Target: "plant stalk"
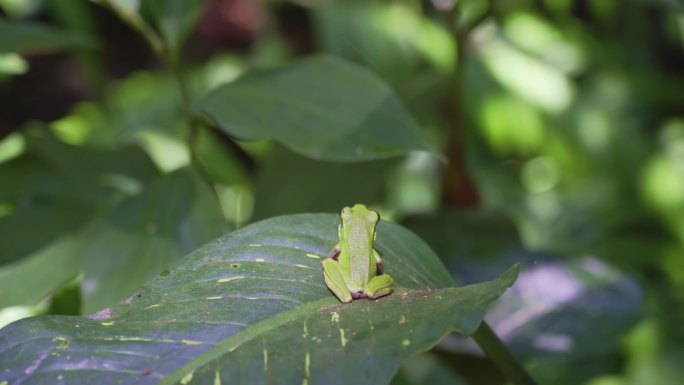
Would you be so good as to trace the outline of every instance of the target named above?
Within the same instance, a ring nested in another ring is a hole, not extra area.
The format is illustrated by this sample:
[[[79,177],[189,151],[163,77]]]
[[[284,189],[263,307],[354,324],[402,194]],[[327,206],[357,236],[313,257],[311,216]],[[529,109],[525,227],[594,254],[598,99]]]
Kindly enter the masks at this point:
[[[168,52],[167,53],[164,58],[169,69],[174,79],[177,84],[181,100],[181,107],[188,126],[188,138],[187,140],[192,162],[194,163],[197,161],[196,156],[196,149],[199,132],[198,122],[192,110],[192,101],[188,85],[183,73],[183,69],[179,61],[177,54]]]
[[[498,337],[488,324],[483,321],[480,326],[472,336],[476,342],[481,348],[487,356],[504,375],[510,381],[516,385],[537,385],[537,383],[527,371],[523,367]]]

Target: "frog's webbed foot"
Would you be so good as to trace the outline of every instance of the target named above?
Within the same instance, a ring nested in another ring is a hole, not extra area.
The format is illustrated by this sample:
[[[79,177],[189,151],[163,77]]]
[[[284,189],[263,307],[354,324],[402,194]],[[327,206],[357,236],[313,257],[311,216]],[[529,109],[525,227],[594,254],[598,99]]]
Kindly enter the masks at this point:
[[[363,293],[366,298],[374,299],[390,294],[392,290],[390,287],[393,281],[393,278],[386,274],[376,276],[371,279]]]

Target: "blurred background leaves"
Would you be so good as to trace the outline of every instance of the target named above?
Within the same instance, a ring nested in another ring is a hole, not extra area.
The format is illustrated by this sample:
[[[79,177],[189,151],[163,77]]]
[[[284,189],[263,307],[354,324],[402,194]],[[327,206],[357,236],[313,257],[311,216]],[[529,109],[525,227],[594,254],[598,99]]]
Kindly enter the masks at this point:
[[[258,219],[296,212],[336,211],[344,205],[363,202],[379,210],[384,219],[402,222],[427,240],[461,284],[492,278],[513,262],[524,262],[520,282],[489,315],[493,327],[541,381],[562,384],[678,384],[682,374],[678,364],[684,353],[684,179],[684,7],[681,1],[497,0],[366,1],[270,0],[144,1],[0,0],[0,289],[0,325],[33,313],[71,314],[94,311],[123,299],[147,279],[168,269],[183,255],[218,235]],[[449,337],[427,355],[417,357],[400,370],[395,383],[500,383],[504,381],[471,343]]]

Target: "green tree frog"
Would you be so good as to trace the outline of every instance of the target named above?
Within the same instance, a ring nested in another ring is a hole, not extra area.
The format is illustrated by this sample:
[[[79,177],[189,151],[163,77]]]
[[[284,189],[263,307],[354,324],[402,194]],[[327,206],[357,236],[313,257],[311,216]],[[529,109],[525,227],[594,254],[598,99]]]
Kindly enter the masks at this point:
[[[344,207],[340,212],[341,222],[338,228],[339,242],[333,249],[329,258],[322,261],[325,282],[327,286],[341,302],[348,303],[355,299],[369,298],[373,299],[390,294],[393,280],[389,275],[383,273],[382,261],[379,254],[372,246],[376,236],[375,228],[379,220],[379,215],[376,211],[370,210],[364,205],[357,204],[352,207]]]

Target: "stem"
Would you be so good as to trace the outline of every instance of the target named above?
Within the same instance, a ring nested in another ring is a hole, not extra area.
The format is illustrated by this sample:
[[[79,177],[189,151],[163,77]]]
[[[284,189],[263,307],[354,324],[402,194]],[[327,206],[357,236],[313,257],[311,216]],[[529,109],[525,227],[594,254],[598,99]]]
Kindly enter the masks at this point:
[[[198,173],[201,179],[205,181],[213,194],[218,205],[221,206],[219,195],[215,185],[210,175],[200,161],[197,155],[197,146],[200,133],[200,123],[192,110],[192,99],[188,85],[183,73],[183,69],[178,52],[173,52],[166,44],[166,48],[160,58],[164,60],[178,87],[183,114],[187,123],[188,131],[187,143],[190,154],[191,165]]]
[[[457,53],[453,72],[448,80],[448,86],[443,105],[446,128],[447,126],[445,140],[448,163],[443,172],[442,189],[442,200],[449,205],[463,207],[474,206],[479,203],[479,196],[477,188],[469,172],[466,161],[467,116],[464,100],[464,67],[466,52],[465,48],[471,31],[474,25],[460,26],[457,20],[457,16],[460,12],[458,5],[445,14],[444,21],[451,32],[453,36],[454,49]]]
[[[161,56],[164,50],[164,43],[161,37],[153,30],[147,26],[147,25],[137,13],[132,13],[124,8],[119,6],[115,3],[108,1],[106,1],[101,4],[108,8],[115,14],[125,23],[142,35],[152,49],[157,55]]]
[[[178,87],[181,100],[181,106],[188,128],[188,149],[189,147],[192,162],[197,162],[196,153],[197,142],[199,131],[198,122],[192,111],[192,102],[188,85],[183,74],[183,70],[180,64],[178,55],[167,50],[164,59]]]
[[[216,202],[220,205],[220,200],[214,184],[209,174],[198,159],[197,152],[197,144],[200,133],[200,122],[194,114],[192,110],[192,97],[186,80],[184,76],[180,53],[178,47],[173,47],[161,36],[153,29],[148,26],[139,14],[130,12],[114,3],[108,0],[101,2],[117,15],[122,20],[143,36],[159,60],[165,64],[176,82],[180,96],[181,107],[185,119],[187,123],[188,133],[187,142],[190,153],[191,166],[195,168],[202,179],[206,182],[216,198]]]
[[[472,336],[476,342],[490,359],[506,377],[509,380],[516,385],[537,385],[536,381],[530,375],[517,360],[510,351],[497,336],[487,323],[483,321],[478,329]]]

